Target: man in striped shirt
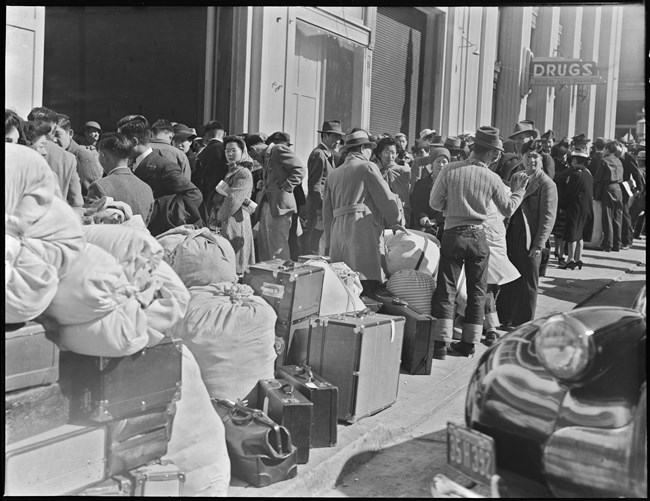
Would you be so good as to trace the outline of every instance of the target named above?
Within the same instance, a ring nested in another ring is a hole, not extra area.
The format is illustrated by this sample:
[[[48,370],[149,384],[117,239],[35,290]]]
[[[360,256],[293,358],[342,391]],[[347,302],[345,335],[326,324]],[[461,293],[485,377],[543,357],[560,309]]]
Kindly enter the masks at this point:
[[[512,215],[522,201],[528,178],[519,178],[514,180],[509,194],[500,177],[487,167],[498,160],[503,150],[498,128],[484,126],[477,129],[472,152],[467,160],[448,164],[440,173],[431,191],[429,203],[432,208],[443,212],[445,217],[445,231],[442,238],[436,290],[432,299],[432,314],[436,319],[434,329],[434,359],[446,359],[447,343],[451,341],[453,331],[454,311],[458,280],[463,264],[465,268],[467,288],[467,300],[461,341],[450,345],[450,350],[464,356],[472,356],[481,337],[483,328],[489,254],[489,249],[482,223],[487,219],[489,202],[493,201],[504,216]]]

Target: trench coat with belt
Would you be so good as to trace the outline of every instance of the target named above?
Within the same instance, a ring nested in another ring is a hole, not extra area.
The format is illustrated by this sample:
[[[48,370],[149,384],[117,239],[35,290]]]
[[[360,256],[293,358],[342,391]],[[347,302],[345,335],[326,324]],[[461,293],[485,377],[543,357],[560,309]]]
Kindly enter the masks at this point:
[[[360,152],[350,152],[341,166],[331,172],[326,181],[323,200],[323,218],[326,247],[333,262],[343,261],[353,270],[359,273],[361,280],[384,280],[381,264],[381,252],[384,221],[390,226],[398,224],[401,216],[400,203],[396,195],[392,192],[375,164],[367,160]]]

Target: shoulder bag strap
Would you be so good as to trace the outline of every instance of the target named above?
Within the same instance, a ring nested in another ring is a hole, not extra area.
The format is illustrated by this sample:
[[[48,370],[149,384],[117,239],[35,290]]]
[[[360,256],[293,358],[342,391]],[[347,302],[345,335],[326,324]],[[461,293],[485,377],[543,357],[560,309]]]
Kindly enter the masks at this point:
[[[419,268],[421,265],[427,249],[429,239],[426,237],[424,237],[425,239],[424,247],[419,258],[415,268],[415,270],[419,270]]]

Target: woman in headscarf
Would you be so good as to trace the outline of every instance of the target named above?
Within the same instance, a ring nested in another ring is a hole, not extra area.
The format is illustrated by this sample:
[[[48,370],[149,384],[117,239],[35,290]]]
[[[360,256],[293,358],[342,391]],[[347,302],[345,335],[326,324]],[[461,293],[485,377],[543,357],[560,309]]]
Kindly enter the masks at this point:
[[[222,184],[218,185],[216,194],[208,223],[209,228],[218,228],[222,236],[230,242],[236,254],[236,271],[238,275],[243,274],[250,264],[255,263],[255,255],[250,213],[247,209],[250,205],[253,186],[253,179],[251,171],[252,162],[245,160],[246,146],[243,140],[236,136],[228,136],[223,140],[228,170]]]

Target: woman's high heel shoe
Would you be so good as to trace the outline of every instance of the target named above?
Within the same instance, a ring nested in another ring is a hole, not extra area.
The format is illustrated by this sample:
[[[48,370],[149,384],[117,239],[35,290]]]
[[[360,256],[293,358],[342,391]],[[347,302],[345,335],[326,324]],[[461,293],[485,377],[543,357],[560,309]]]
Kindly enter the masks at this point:
[[[575,266],[573,267],[577,267],[579,271],[580,270],[582,269],[583,263],[580,259],[579,261],[575,262]]]

